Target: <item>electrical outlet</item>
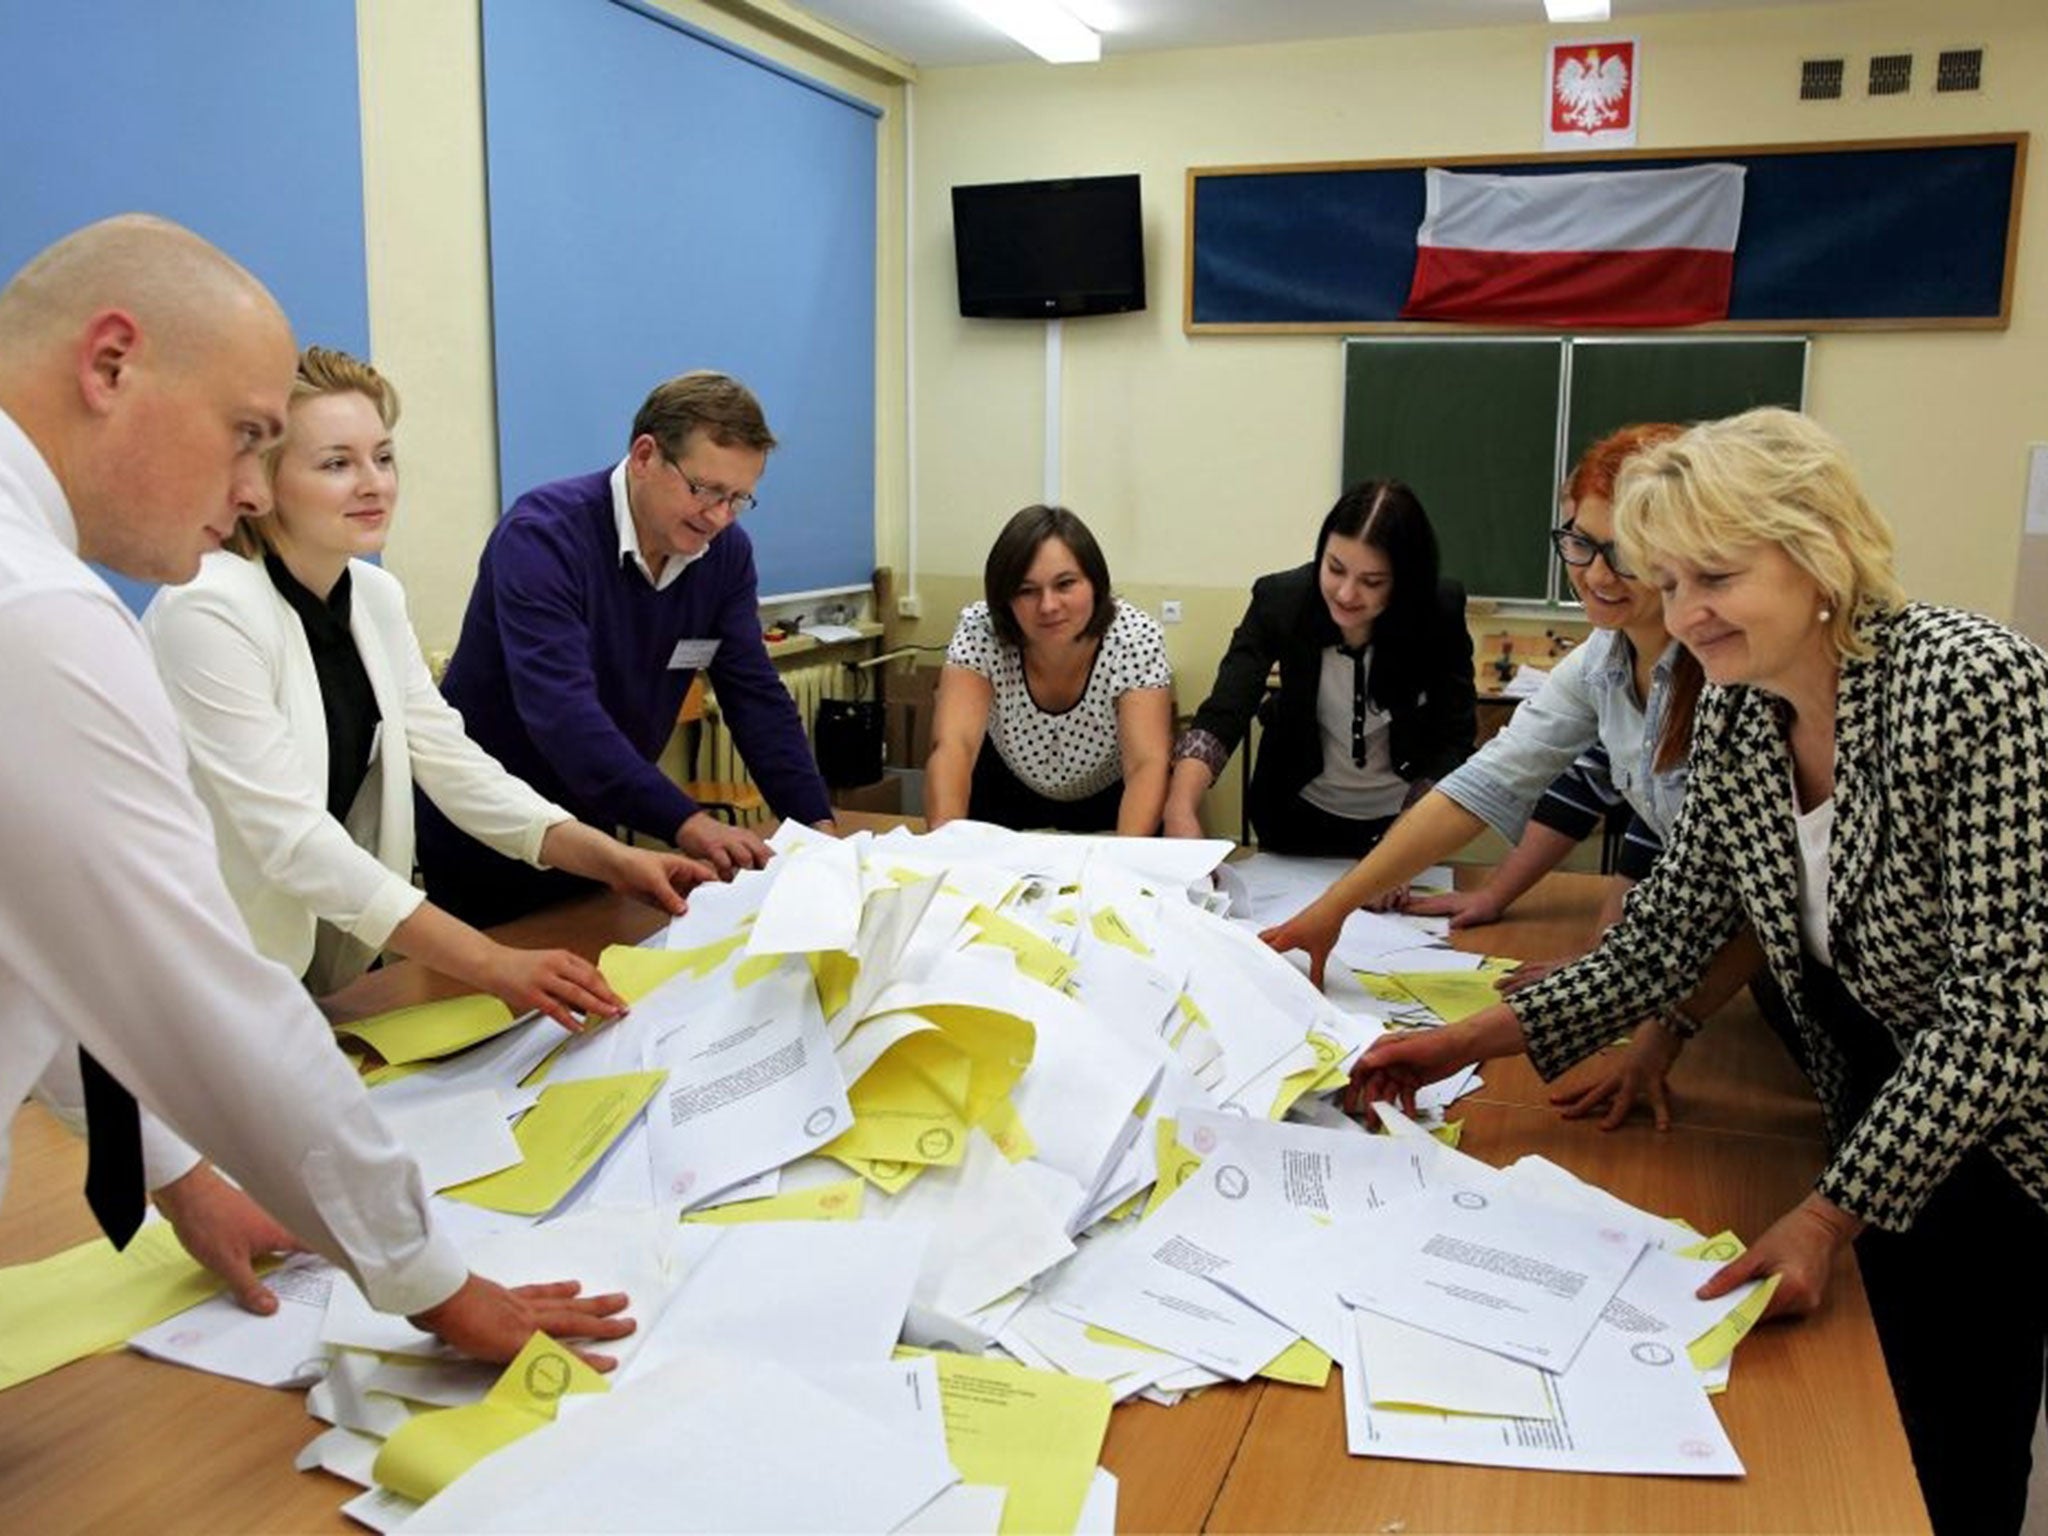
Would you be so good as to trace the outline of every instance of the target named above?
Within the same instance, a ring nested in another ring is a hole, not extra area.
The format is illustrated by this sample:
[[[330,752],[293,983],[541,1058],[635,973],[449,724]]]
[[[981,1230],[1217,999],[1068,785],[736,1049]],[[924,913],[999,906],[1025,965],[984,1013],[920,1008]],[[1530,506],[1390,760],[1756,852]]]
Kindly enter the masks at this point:
[[[896,605],[897,617],[904,619],[921,619],[922,606],[920,597],[914,593],[905,593],[898,597]]]
[[[1164,600],[1161,606],[1161,621],[1165,624],[1177,624],[1182,622],[1182,604],[1180,600]]]

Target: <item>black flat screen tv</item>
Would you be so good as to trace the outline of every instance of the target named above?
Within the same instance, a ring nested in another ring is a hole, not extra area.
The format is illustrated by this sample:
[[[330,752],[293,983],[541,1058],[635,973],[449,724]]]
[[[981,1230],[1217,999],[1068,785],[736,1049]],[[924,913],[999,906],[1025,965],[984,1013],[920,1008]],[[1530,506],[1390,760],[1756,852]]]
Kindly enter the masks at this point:
[[[964,317],[1039,319],[1143,310],[1146,304],[1138,175],[1127,175],[955,186],[952,192],[960,312]]]

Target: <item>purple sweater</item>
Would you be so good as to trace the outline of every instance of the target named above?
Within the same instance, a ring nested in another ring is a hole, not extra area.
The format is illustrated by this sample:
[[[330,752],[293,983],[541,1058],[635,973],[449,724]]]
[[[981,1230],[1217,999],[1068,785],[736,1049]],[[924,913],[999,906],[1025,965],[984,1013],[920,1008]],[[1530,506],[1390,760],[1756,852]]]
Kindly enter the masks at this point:
[[[474,739],[513,773],[588,823],[608,829],[621,824],[666,842],[699,806],[656,766],[697,666],[671,666],[679,641],[717,642],[706,672],[740,752],[776,814],[809,823],[830,817],[830,803],[793,701],[766,653],[757,613],[757,579],[750,540],[742,528],[729,527],[665,590],[655,591],[634,564],[620,558],[607,470],[534,488],[515,502],[487,540],[458,644],[441,688]]]

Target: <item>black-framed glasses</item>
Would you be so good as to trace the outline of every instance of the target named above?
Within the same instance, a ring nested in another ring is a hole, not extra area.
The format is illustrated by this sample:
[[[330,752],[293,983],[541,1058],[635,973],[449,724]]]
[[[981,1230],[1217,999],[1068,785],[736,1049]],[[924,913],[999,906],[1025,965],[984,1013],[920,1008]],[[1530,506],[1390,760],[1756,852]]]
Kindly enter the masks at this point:
[[[1567,565],[1579,568],[1589,567],[1596,556],[1603,558],[1612,572],[1618,577],[1633,579],[1633,574],[1621,558],[1616,540],[1595,540],[1570,525],[1552,528],[1550,538],[1558,558]]]
[[[729,507],[734,517],[742,516],[758,507],[758,499],[750,493],[743,491],[728,491],[696,480],[663,448],[660,455],[677,473],[694,499],[708,506],[723,504]]]

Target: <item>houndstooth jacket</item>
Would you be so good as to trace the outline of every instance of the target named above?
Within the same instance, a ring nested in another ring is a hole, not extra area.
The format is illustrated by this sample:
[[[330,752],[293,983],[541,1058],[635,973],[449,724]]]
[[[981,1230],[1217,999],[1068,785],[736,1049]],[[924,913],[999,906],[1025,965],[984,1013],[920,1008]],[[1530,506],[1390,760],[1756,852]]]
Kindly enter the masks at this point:
[[[1861,621],[1872,657],[1843,663],[1838,697],[1834,825],[1829,857],[1828,928],[1833,960],[1843,983],[1891,1033],[1903,1060],[1861,1119],[1852,1119],[1840,1050],[1803,1008],[1797,898],[1797,836],[1783,702],[1753,687],[1708,688],[1697,713],[1688,796],[1665,853],[1596,952],[1515,997],[1533,1064],[1550,1078],[1606,1041],[1618,1027],[1686,994],[1720,945],[1748,920],[1794,1012],[1835,1151],[1818,1187],[1834,1203],[1881,1228],[1903,1230],[1965,1153],[1982,1144],[2035,1199],[2048,1206],[2048,655],[2018,634],[1975,614],[1916,604]]]

